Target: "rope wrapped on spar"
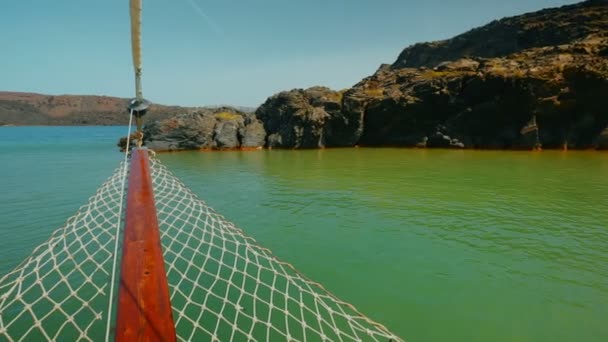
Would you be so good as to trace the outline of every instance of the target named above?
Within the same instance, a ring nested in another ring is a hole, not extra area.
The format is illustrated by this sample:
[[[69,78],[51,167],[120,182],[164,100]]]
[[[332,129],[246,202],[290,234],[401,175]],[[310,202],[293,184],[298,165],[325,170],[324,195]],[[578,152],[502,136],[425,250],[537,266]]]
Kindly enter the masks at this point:
[[[150,106],[150,102],[143,98],[142,83],[142,73],[141,38],[141,22],[142,0],[130,0],[131,34],[131,39],[133,64],[135,75],[135,85],[136,97],[129,101],[128,108],[129,112],[136,118],[137,132],[134,137],[137,147],[141,146],[143,142],[143,133],[142,128],[143,122],[143,118]]]

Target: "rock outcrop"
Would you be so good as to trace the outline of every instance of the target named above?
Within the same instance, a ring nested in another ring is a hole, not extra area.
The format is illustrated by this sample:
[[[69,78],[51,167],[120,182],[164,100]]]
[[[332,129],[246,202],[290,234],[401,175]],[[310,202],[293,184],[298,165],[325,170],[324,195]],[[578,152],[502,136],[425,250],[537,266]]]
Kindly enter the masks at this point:
[[[426,140],[426,147],[517,148],[531,148],[539,142],[546,148],[593,148],[600,133],[608,124],[608,113],[605,109],[608,104],[608,59],[600,53],[608,47],[608,35],[595,34],[571,44],[531,49],[500,58],[470,58],[441,63],[432,69],[422,67],[381,70],[353,87],[353,92],[363,94],[379,89],[383,92],[359,109],[365,112],[360,145],[395,145],[414,146]],[[522,131],[532,119],[536,120],[539,141],[529,139]]]
[[[200,109],[188,113],[177,115],[167,119],[151,122],[144,127],[144,143],[147,147],[156,151],[201,150],[220,150],[245,148],[252,149],[264,147],[266,135],[262,124],[252,113],[245,113],[230,107],[221,107],[213,109]],[[125,141],[121,140],[120,147],[124,148]]]
[[[352,144],[357,137],[349,138],[345,126],[341,110],[342,92],[333,91],[324,87],[314,87],[304,90],[298,89],[277,94],[269,98],[256,112],[257,117],[264,123],[264,127],[267,133],[267,147],[272,148],[276,147],[283,148],[321,148],[327,145]],[[359,126],[361,122],[353,124]]]
[[[443,61],[452,61],[467,57],[493,58],[506,56],[521,51],[534,48],[567,44],[587,37],[588,35],[605,31],[608,19],[606,15],[607,0],[589,0],[577,4],[543,10],[518,16],[500,19],[447,40],[415,44],[403,50],[391,67],[395,69],[401,68],[434,67]]]
[[[581,3],[500,20],[446,41],[418,44],[404,50],[394,64],[381,66],[376,73],[342,93],[319,87],[280,93],[268,99],[255,113],[268,131],[267,147],[306,148],[361,145],[366,146],[390,146],[517,149],[548,148],[605,148],[608,129],[608,0],[589,0]]]

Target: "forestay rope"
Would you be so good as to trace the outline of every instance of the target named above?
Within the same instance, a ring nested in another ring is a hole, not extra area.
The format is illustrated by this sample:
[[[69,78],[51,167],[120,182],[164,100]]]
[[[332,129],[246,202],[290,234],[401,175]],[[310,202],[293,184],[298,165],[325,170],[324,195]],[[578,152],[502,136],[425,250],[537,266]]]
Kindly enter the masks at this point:
[[[143,117],[146,113],[150,104],[143,96],[142,85],[142,71],[141,36],[141,22],[142,0],[130,0],[131,39],[132,55],[135,78],[135,98],[129,102],[129,109],[135,114],[137,129],[136,143],[137,147],[141,147],[143,140],[143,133],[142,129],[143,123]],[[127,144],[127,150],[129,147]]]
[[[114,236],[114,246],[111,272],[110,273],[111,277],[110,282],[110,288],[106,321],[107,322],[106,326],[105,341],[109,342],[111,334],[111,314],[113,310],[114,287],[115,281],[116,269],[118,257],[118,252],[119,238],[122,219],[123,202],[125,190],[125,184],[127,176],[128,162],[129,151],[133,114],[133,110],[129,110],[129,121],[127,133],[125,152],[123,163],[121,167],[121,173],[122,171],[120,188],[121,190]]]
[[[142,71],[141,46],[141,22],[142,0],[130,0],[129,5],[130,9],[131,39],[133,66],[135,73],[135,89],[136,99],[129,102],[129,119],[126,140],[124,160],[122,168],[121,191],[118,216],[115,231],[114,249],[112,263],[110,286],[110,291],[107,311],[105,341],[109,342],[111,334],[111,321],[113,309],[114,295],[114,287],[117,267],[119,239],[122,217],[123,203],[128,164],[128,158],[130,150],[132,124],[135,108],[137,103],[143,103],[143,94],[141,81]],[[142,122],[139,114],[136,119],[138,136],[137,137],[137,145],[141,146],[143,142]]]

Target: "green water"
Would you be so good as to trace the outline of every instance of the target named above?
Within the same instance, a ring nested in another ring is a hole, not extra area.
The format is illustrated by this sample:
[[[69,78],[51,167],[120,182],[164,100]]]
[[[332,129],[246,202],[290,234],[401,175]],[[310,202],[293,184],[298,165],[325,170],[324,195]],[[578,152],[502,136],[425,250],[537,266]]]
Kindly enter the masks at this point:
[[[608,154],[580,152],[494,152],[393,149],[338,149],[317,151],[275,151],[161,154],[160,159],[192,190],[263,245],[346,301],[409,341],[608,341],[608,184]],[[5,273],[64,222],[114,169],[122,156],[113,149],[116,138],[125,128],[58,128],[0,128],[0,273]]]

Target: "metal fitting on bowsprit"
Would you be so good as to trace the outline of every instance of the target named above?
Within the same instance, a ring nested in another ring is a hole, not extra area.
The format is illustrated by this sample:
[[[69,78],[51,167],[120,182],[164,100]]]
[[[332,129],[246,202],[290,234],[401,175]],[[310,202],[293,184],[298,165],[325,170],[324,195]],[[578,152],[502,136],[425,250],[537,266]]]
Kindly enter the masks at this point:
[[[149,108],[151,103],[147,100],[146,99],[142,99],[134,98],[129,101],[127,108],[129,112],[133,110],[133,114],[136,118],[140,118],[144,116]]]

